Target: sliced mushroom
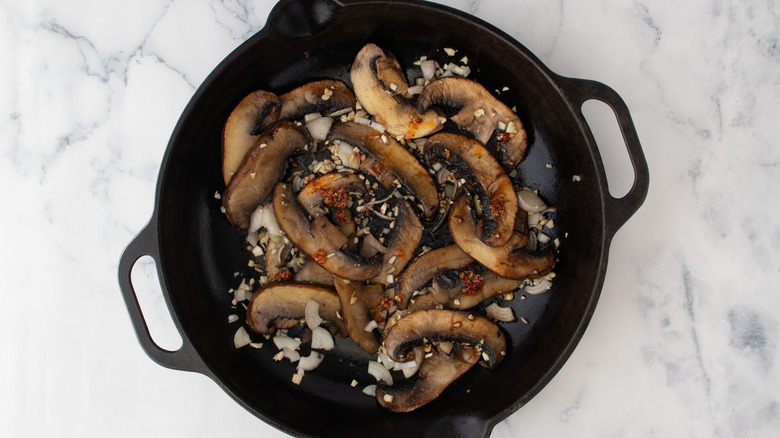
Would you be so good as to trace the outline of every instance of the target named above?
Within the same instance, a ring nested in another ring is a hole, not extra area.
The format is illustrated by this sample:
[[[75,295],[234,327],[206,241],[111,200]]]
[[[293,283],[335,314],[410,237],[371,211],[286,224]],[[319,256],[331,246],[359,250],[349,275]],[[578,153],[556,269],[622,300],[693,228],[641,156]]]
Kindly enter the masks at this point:
[[[414,194],[422,206],[424,216],[429,219],[436,213],[439,201],[437,188],[433,179],[426,169],[415,157],[411,152],[391,137],[381,133],[368,126],[352,122],[334,124],[329,136],[330,141],[339,140],[359,148],[369,154],[376,162],[379,167],[375,170],[383,174],[391,173]],[[392,183],[386,183],[387,179],[380,175],[376,177],[387,187],[391,187]]]
[[[451,245],[427,252],[415,258],[398,278],[396,282],[396,295],[400,297],[399,306],[402,310],[406,308],[414,292],[427,283],[439,272],[450,269],[460,269],[474,262],[474,259],[456,245]]]
[[[545,276],[553,269],[555,262],[555,249],[551,246],[541,251],[530,251],[514,246],[491,247],[480,240],[477,236],[477,225],[469,207],[471,198],[468,194],[464,193],[452,205],[448,222],[451,234],[455,242],[461,249],[490,270],[502,277],[514,279],[536,278]]]
[[[356,255],[349,255],[342,249],[346,246],[347,238],[330,222],[323,216],[317,216],[310,223],[305,212],[295,197],[289,184],[279,183],[274,191],[273,204],[278,223],[290,241],[329,272],[337,276],[354,280],[367,280],[375,277],[381,271],[380,256],[365,260]]]
[[[265,253],[265,266],[266,276],[272,281],[278,281],[289,280],[292,274],[290,270],[286,268],[292,247],[292,243],[283,236],[272,236],[267,243]]]
[[[274,94],[261,89],[250,94],[240,101],[230,114],[223,129],[222,148],[222,168],[225,185],[227,185],[248,152],[256,142],[262,129],[268,121],[277,119],[280,112],[280,99]]]
[[[341,336],[346,336],[347,332],[343,322],[337,315],[340,308],[339,297],[333,289],[316,285],[291,282],[275,282],[262,287],[255,291],[250,300],[246,317],[250,329],[257,333],[264,334],[270,334],[277,328],[289,328],[298,324],[305,315],[306,303],[310,300],[316,301],[319,305],[319,315],[324,319],[338,328]]]
[[[242,163],[231,179],[223,196],[223,202],[228,220],[236,227],[242,230],[248,230],[251,214],[273,191],[276,184],[284,174],[289,157],[298,150],[306,150],[312,146],[311,136],[305,130],[288,121],[281,121],[270,127],[259,137],[255,145],[250,149]]]
[[[416,106],[410,101],[398,95],[399,89],[406,90],[407,84],[400,66],[392,55],[374,44],[369,43],[363,47],[356,57],[351,67],[350,76],[356,96],[366,111],[373,115],[379,123],[384,125],[388,133],[394,136],[402,136],[407,139],[423,137],[438,131],[443,127],[443,118],[440,112],[432,109],[418,112]]]
[[[321,80],[306,84],[280,96],[281,107],[278,119],[291,120],[301,119],[307,114],[318,112],[326,114],[346,108],[354,107],[356,102],[355,95],[343,82],[336,80]]]
[[[379,341],[376,334],[372,331],[366,331],[365,328],[371,319],[372,315],[384,296],[384,289],[378,284],[364,284],[360,282],[334,277],[334,283],[340,300],[345,326],[349,335],[358,346],[369,354],[375,354],[379,348]]]
[[[297,196],[298,201],[305,210],[312,216],[317,216],[325,213],[328,206],[335,208],[342,208],[346,207],[352,193],[365,194],[366,190],[365,181],[359,178],[357,174],[349,172],[333,172],[315,178],[306,185]]]
[[[437,347],[433,349],[424,360],[418,372],[419,377],[396,386],[379,386],[376,393],[377,399],[381,406],[394,412],[410,412],[434,400],[452,383],[473,367],[480,360],[480,354],[476,349],[463,347],[458,348],[449,355]]]
[[[399,197],[398,202],[399,210],[394,222],[394,226],[387,238],[386,250],[383,257],[382,270],[378,276],[373,281],[387,287],[394,283],[395,279],[411,259],[422,238],[423,227],[417,216],[407,201]]]
[[[313,260],[308,257],[295,276],[295,281],[299,282],[312,283],[334,287],[334,276]]]
[[[396,361],[404,361],[407,354],[414,348],[429,342],[442,342],[447,341],[470,345],[482,351],[483,365],[489,368],[494,368],[502,361],[506,351],[506,340],[504,334],[498,326],[482,316],[462,311],[439,309],[431,309],[414,311],[397,320],[387,332],[384,337],[384,346],[390,358]]]
[[[418,99],[418,107],[419,111],[425,111],[435,105],[459,108],[460,110],[451,120],[474,134],[476,139],[486,145],[496,130],[500,131],[498,135],[499,149],[504,167],[512,170],[522,160],[527,148],[527,135],[520,119],[510,108],[491,95],[489,91],[475,81],[460,77],[445,77],[431,82],[425,86]]]
[[[492,297],[514,291],[523,284],[523,280],[510,279],[502,278],[491,271],[476,273],[472,269],[471,272],[482,277],[479,286],[469,288],[464,281],[468,279],[471,275],[462,275],[462,272],[468,273],[469,271],[449,271],[434,278],[429,295],[438,303],[448,308],[462,310],[469,309]]]
[[[448,133],[439,133],[428,139],[424,147],[424,156],[430,164],[438,162],[458,177],[463,178],[473,189],[478,200],[481,204],[482,216],[480,229],[482,241],[491,246],[499,246],[505,244],[512,234],[518,209],[518,198],[511,181],[501,166],[493,156],[480,142],[460,135]]]

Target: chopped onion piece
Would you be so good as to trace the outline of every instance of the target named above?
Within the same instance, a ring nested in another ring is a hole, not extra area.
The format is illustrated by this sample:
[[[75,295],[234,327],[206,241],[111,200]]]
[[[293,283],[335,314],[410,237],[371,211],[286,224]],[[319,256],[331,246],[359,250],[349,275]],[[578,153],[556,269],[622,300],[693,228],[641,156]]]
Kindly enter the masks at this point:
[[[368,373],[372,375],[378,382],[384,382],[386,385],[391,386],[393,385],[393,379],[390,371],[381,364],[375,361],[369,361],[368,366]]]
[[[305,125],[314,140],[319,141],[325,140],[331,127],[333,123],[333,119],[329,117],[321,117],[313,120],[309,122]]]
[[[369,396],[374,397],[376,396],[376,393],[377,385],[372,384],[365,387],[362,391],[365,394]]]
[[[519,203],[520,208],[530,213],[537,213],[543,211],[548,207],[545,204],[537,194],[530,190],[523,189],[517,192]]]
[[[407,91],[410,95],[417,95],[421,93],[424,87],[422,86],[424,85],[416,85],[408,88]]]
[[[515,316],[512,308],[508,307],[503,307],[494,302],[485,308],[485,312],[493,318],[498,321],[505,322],[510,322],[515,321]]]
[[[381,133],[384,133],[386,129],[385,126],[377,122],[361,116],[356,116],[354,120],[355,123],[366,125]]]
[[[334,342],[333,338],[328,330],[322,327],[317,327],[312,330],[311,348],[314,349],[330,350],[334,348]]]
[[[284,354],[284,358],[288,359],[291,363],[298,362],[301,358],[300,354],[296,351],[288,348],[283,348],[282,350]]]
[[[387,370],[395,368],[396,364],[396,362],[391,359],[387,353],[383,352],[378,353],[378,358],[384,366]]]
[[[256,232],[261,228],[266,228],[271,236],[280,236],[283,234],[281,229],[278,224],[271,204],[266,205],[261,205],[257,207],[250,217],[249,233]]]
[[[545,244],[549,242],[551,238],[547,234],[539,232],[537,235],[537,241],[542,244]]]
[[[364,329],[366,332],[370,332],[377,328],[378,326],[378,324],[375,319],[374,321],[372,318],[372,320],[368,322],[364,328]]]
[[[323,354],[318,352],[312,351],[309,356],[303,357],[300,360],[297,366],[297,371],[309,371],[313,370],[319,366],[322,362],[324,358]]]
[[[232,323],[238,321],[239,318],[238,315],[234,314],[230,314],[228,317],[228,323]]]
[[[273,341],[277,348],[281,350],[286,348],[292,350],[298,350],[300,346],[300,340],[296,338],[292,338],[286,335],[281,334],[277,334],[277,335],[273,337]]]
[[[252,342],[249,335],[244,326],[241,326],[236,332],[234,336],[234,344],[235,348],[241,348],[247,345]]]
[[[305,115],[304,118],[304,123],[308,124],[311,121],[322,117],[321,113],[317,112],[313,112],[315,113],[310,113]]]
[[[534,285],[529,285],[524,288],[524,291],[530,294],[535,295],[541,294],[547,291],[551,288],[552,284],[549,280],[545,279]]]
[[[313,299],[309,299],[306,304],[304,309],[305,319],[306,323],[309,328],[313,330],[316,328],[318,328],[323,321],[319,314],[319,302]]]
[[[434,77],[436,68],[436,64],[434,60],[427,60],[422,62],[421,62],[420,66],[425,80],[432,80]]]
[[[443,352],[448,355],[452,352],[454,345],[454,343],[450,341],[444,341],[446,342],[441,342],[439,345],[439,350]]]

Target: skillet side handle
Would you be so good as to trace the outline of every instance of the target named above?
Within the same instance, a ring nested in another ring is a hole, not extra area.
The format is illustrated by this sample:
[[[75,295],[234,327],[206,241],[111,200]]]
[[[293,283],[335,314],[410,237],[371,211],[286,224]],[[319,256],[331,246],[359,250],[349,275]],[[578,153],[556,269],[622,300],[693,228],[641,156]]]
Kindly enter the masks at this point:
[[[131,274],[134,265],[142,256],[150,256],[155,260],[155,264],[159,267],[159,259],[157,239],[157,232],[151,221],[131,242],[122,254],[118,269],[119,285],[137,337],[146,354],[156,363],[169,369],[197,372],[208,375],[208,370],[186,337],[180,332],[182,340],[182,345],[178,350],[172,351],[164,349],[157,345],[152,338],[144,317],[132,283]],[[163,294],[167,297],[164,284],[159,284],[163,290]]]
[[[634,125],[629,111],[623,99],[611,88],[602,83],[589,80],[559,77],[559,83],[583,120],[582,106],[587,100],[595,99],[607,104],[614,112],[624,140],[635,177],[634,182],[628,193],[621,198],[614,198],[610,194],[606,200],[607,230],[610,236],[615,234],[620,227],[636,212],[643,203],[647,195],[649,187],[649,169]]]

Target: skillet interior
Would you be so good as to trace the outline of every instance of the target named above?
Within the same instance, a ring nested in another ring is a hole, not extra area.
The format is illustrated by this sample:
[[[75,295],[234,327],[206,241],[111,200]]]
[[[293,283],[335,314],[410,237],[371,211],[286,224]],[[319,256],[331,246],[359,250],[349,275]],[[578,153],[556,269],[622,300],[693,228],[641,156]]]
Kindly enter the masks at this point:
[[[211,377],[251,412],[292,434],[310,436],[356,436],[440,432],[454,426],[487,430],[530,399],[551,379],[575,347],[592,313],[601,288],[609,236],[605,234],[603,169],[589,132],[540,62],[524,49],[502,38],[502,33],[470,16],[426,4],[392,5],[381,3],[335,7],[329,2],[303,2],[326,5],[319,14],[291,27],[285,15],[269,20],[269,26],[230,55],[204,83],[181,118],[167,150],[161,172],[157,197],[161,280],[167,285],[168,299],[181,330],[210,369]],[[220,212],[213,193],[224,189],[220,172],[220,136],[225,119],[240,99],[253,90],[265,89],[280,93],[313,79],[338,78],[349,84],[348,69],[356,53],[368,41],[392,51],[412,76],[419,75],[411,63],[422,55],[442,59],[442,47],[458,48],[474,71],[471,76],[491,90],[509,87],[499,98],[517,109],[532,141],[528,156],[518,168],[525,184],[538,189],[549,205],[559,208],[556,220],[562,244],[554,287],[549,293],[513,302],[516,314],[530,321],[502,325],[512,344],[502,365],[493,371],[476,367],[447,390],[438,400],[410,414],[390,414],[359,390],[374,381],[356,359],[364,357],[346,343],[341,343],[339,353],[329,355],[321,367],[307,374],[299,387],[289,382],[295,367],[286,361],[272,362],[273,348],[234,350],[231,339],[238,325],[227,323],[231,296],[225,292],[238,282],[232,273],[246,271],[247,254],[240,234],[231,228]],[[353,377],[361,381],[357,389],[348,386]],[[571,182],[574,174],[582,176],[581,182]],[[319,23],[323,17],[332,19],[326,24]],[[317,30],[314,36],[306,36],[309,30]]]

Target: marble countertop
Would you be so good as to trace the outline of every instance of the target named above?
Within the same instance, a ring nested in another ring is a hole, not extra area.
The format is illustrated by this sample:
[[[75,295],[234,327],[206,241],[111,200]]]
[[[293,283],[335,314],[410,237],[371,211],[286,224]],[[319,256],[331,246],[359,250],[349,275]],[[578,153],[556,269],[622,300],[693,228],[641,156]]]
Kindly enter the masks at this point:
[[[512,35],[560,75],[598,80],[614,88],[629,106],[652,173],[647,202],[614,237],[604,288],[594,316],[578,348],[552,382],[529,403],[495,428],[492,436],[683,437],[764,437],[780,435],[780,317],[780,201],[780,13],[776,2],[589,0],[440,0],[445,4],[476,15]],[[267,0],[7,1],[0,1],[0,103],[9,110],[0,117],[0,184],[8,195],[0,225],[0,437],[179,436],[281,437],[287,436],[253,417],[205,376],[161,368],[146,357],[135,338],[116,280],[119,254],[151,216],[157,174],[168,138],[185,105],[206,76],[228,53],[262,27],[274,2]],[[633,178],[622,143],[614,137],[616,125],[597,104],[585,112],[600,142],[613,194],[625,193]],[[164,329],[165,305],[153,286],[152,270],[141,267],[137,283],[149,285],[150,324],[164,347],[174,335]]]

